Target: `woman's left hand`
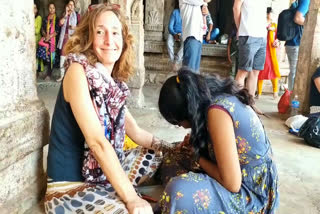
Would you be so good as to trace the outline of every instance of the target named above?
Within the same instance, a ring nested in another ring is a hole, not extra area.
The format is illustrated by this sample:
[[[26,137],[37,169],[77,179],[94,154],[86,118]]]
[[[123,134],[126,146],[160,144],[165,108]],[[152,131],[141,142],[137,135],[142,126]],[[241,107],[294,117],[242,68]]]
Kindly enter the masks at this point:
[[[268,27],[269,32],[270,31],[274,31],[275,29],[275,27]]]
[[[209,42],[210,40],[210,38],[211,36],[209,32],[206,37],[206,41]]]

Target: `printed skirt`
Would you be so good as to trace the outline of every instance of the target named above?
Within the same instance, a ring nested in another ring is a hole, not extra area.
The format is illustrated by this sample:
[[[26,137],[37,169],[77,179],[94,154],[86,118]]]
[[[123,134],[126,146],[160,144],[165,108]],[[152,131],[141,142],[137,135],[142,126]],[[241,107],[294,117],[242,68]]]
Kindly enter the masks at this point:
[[[84,214],[90,213],[99,214],[107,213],[112,214],[124,214],[128,213],[125,205],[112,187],[110,183],[106,184],[94,184],[82,182],[53,182],[48,178],[47,190],[45,198],[45,212],[48,214],[65,214],[69,213]],[[122,165],[122,167],[132,183],[134,187],[151,178],[155,173],[162,161],[162,157],[156,156],[154,151],[140,147],[130,150],[124,152],[126,157]]]

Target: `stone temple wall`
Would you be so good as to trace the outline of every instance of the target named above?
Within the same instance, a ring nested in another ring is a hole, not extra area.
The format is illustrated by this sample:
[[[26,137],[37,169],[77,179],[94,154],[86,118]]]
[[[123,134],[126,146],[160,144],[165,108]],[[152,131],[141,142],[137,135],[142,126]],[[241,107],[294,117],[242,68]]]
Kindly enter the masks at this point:
[[[16,0],[1,2],[0,13],[1,20],[5,20],[0,23],[0,129],[0,175],[1,179],[0,198],[0,213],[23,213],[36,203],[42,197],[45,190],[46,178],[43,171],[42,160],[43,159],[42,150],[43,146],[47,143],[49,130],[49,115],[42,102],[38,99],[36,90],[35,57],[34,17],[33,12],[33,1],[29,0],[25,1]]]

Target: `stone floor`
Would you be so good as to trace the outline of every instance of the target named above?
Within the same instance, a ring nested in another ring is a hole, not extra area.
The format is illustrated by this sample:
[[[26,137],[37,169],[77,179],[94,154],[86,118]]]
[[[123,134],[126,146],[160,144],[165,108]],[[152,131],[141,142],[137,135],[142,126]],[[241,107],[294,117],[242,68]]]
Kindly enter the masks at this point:
[[[286,117],[277,113],[277,100],[273,100],[272,95],[263,95],[257,102],[258,107],[271,117],[270,118],[264,117],[261,118],[266,129],[266,131],[272,143],[274,155],[278,168],[280,180],[280,207],[277,213],[282,214],[315,214],[320,213],[320,150],[306,145],[303,140],[288,133],[288,129],[284,124]],[[158,112],[156,104],[159,92],[159,87],[151,86],[144,87],[145,105],[142,109],[130,109],[140,126],[160,137],[168,141],[173,141],[182,140],[184,135],[189,131],[181,128],[177,128],[167,123],[163,120]],[[51,115],[53,110],[56,97],[59,87],[59,83],[51,82],[42,82],[38,83],[38,96],[43,100]],[[144,187],[143,191],[158,199],[161,190],[159,187]],[[29,213],[42,213],[37,206]]]

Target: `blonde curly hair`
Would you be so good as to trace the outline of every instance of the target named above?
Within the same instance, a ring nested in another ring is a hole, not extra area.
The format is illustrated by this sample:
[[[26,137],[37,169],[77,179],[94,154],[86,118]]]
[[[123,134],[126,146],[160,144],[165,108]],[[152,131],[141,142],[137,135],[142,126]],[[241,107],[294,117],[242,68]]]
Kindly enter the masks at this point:
[[[134,41],[133,37],[129,32],[128,26],[125,19],[124,15],[120,11],[119,7],[115,5],[109,4],[99,4],[85,14],[81,20],[76,28],[74,33],[67,42],[64,48],[66,54],[72,53],[79,54],[84,54],[87,58],[90,64],[93,65],[98,62],[98,58],[94,52],[93,47],[94,34],[96,26],[95,26],[97,18],[103,13],[107,11],[111,11],[117,16],[120,21],[122,26],[123,48],[122,52],[119,58],[115,64],[111,75],[115,80],[122,81],[127,81],[133,73],[134,54],[133,49],[133,45]]]

